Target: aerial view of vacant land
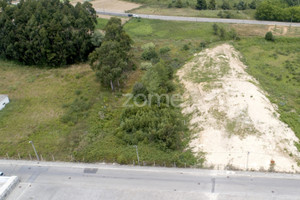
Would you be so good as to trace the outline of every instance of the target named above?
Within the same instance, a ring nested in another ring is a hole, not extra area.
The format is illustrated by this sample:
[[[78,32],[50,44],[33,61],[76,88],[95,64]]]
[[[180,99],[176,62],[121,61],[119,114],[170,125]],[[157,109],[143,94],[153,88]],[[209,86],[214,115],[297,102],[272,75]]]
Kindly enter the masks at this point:
[[[73,199],[215,199],[298,199],[300,181],[300,0],[130,0],[36,0],[14,1],[0,0],[0,199]]]

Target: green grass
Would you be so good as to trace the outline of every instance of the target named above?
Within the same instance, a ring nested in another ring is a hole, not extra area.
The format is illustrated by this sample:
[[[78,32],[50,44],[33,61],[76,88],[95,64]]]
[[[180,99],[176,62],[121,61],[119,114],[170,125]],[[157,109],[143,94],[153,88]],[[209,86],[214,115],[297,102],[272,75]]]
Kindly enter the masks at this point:
[[[4,156],[7,152],[11,156],[15,156],[19,152],[23,158],[33,151],[27,141],[34,141],[39,152],[45,158],[53,155],[58,159],[64,159],[67,155],[71,155],[83,138],[87,135],[92,124],[100,108],[105,102],[117,102],[120,100],[105,89],[101,89],[95,79],[94,74],[88,65],[75,66],[59,69],[43,69],[32,67],[25,67],[11,62],[1,61],[0,73],[1,75],[0,87],[4,89],[0,92],[9,95],[11,102],[4,110],[0,111],[0,126],[1,144],[0,155]],[[67,106],[72,104],[76,98],[82,98],[83,96],[91,107],[85,108],[85,114],[76,116],[78,119],[70,124],[64,123],[62,118],[69,109]]]
[[[52,69],[31,67],[27,67],[6,61],[0,61],[0,87],[4,88],[1,93],[8,94],[11,102],[4,109],[0,111],[0,135],[1,139],[0,144],[0,156],[5,158],[7,153],[10,158],[18,158],[18,154],[24,159],[29,159],[29,153],[33,158],[34,154],[31,146],[28,142],[33,141],[39,154],[46,160],[52,160],[52,154],[56,160],[72,161],[93,162],[99,161],[116,162],[123,164],[130,164],[137,160],[134,147],[126,144],[115,135],[120,123],[120,116],[124,108],[121,106],[126,99],[118,92],[112,92],[108,89],[100,87],[98,82],[96,81],[94,72],[86,64],[57,69]],[[141,144],[139,147],[140,159],[149,165],[155,163],[159,165],[165,165],[170,166],[175,162],[177,166],[193,165],[196,161],[189,151],[184,152],[178,151],[162,151],[158,148],[152,145],[145,145]],[[139,71],[135,71],[129,77],[127,86],[123,89],[124,93],[131,89],[133,83],[141,76]]]
[[[300,138],[300,63],[300,59],[299,55],[300,49],[299,42],[300,44],[300,38],[292,38],[276,37],[275,42],[267,42],[262,38],[253,38],[248,38],[234,44],[237,49],[242,53],[245,62],[248,67],[247,71],[258,80],[263,89],[268,92],[270,101],[278,105],[281,120],[288,124],[294,131],[297,137]]]
[[[142,19],[140,20],[134,19],[125,24],[125,29],[133,38],[144,39],[148,39],[155,40],[159,39],[180,40],[186,39],[203,40],[213,40],[218,39],[212,35],[213,31],[212,30],[212,23],[204,23],[182,22],[170,21],[154,20]]]
[[[102,29],[102,31],[105,27],[108,21],[108,19],[100,18],[98,16],[97,21],[96,29]]]

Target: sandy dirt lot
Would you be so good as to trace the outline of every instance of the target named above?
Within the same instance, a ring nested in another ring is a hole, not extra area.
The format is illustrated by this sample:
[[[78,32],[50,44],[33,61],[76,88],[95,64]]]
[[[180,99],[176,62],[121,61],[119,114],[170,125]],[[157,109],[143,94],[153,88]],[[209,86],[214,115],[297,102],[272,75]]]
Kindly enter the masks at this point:
[[[287,125],[280,121],[275,105],[271,104],[264,91],[259,88],[258,83],[255,79],[245,72],[246,66],[241,62],[239,53],[231,46],[227,44],[223,44],[212,49],[208,49],[195,55],[194,60],[187,64],[181,69],[177,73],[181,82],[185,88],[183,108],[183,113],[191,115],[190,128],[194,133],[194,137],[191,141],[190,145],[193,149],[195,153],[200,152],[206,153],[206,157],[205,166],[217,169],[228,169],[271,170],[287,172],[293,172],[300,171],[297,161],[300,155],[293,143],[299,140]]]
[[[89,2],[92,3],[94,8],[97,10],[103,10],[119,12],[124,12],[128,10],[134,9],[140,7],[141,5],[134,3],[117,0],[94,0]],[[75,0],[71,2],[75,4],[78,2],[85,2],[82,0]]]

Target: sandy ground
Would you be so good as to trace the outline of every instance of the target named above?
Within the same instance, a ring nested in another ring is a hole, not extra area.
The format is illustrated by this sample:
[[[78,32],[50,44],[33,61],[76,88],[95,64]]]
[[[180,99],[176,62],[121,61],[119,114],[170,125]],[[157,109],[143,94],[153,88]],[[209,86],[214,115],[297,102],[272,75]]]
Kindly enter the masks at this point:
[[[280,26],[269,26],[268,29],[269,32],[270,30],[273,34],[278,35],[286,35],[288,31],[288,27]]]
[[[298,140],[292,130],[285,124],[279,120],[279,115],[276,111],[276,107],[270,102],[263,91],[258,87],[258,83],[255,79],[245,72],[246,66],[240,61],[238,52],[235,51],[233,47],[227,44],[223,44],[212,49],[207,50],[195,55],[194,60],[187,64],[181,69],[177,73],[181,82],[185,88],[183,108],[183,113],[191,115],[190,128],[195,134],[190,144],[195,153],[200,152],[206,152],[206,156],[205,166],[217,169],[229,169],[269,170],[274,168],[275,171],[293,172],[300,171],[296,161],[300,155],[293,143]]]
[[[128,2],[117,0],[94,0],[89,2],[93,4],[94,9],[99,10],[103,10],[119,12],[125,12],[125,11],[140,7],[141,5],[139,4]],[[78,2],[84,2],[84,0],[74,0],[73,2],[72,0],[72,4],[76,4]]]

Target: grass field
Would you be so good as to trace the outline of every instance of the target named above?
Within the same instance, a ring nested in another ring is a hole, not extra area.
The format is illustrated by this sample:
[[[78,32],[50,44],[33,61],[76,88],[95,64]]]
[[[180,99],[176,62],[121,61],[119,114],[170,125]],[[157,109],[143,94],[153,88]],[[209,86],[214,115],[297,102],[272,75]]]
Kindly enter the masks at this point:
[[[281,115],[281,120],[288,124],[294,131],[298,138],[300,138],[300,63],[300,58],[299,54],[300,50],[299,44],[300,38],[291,38],[277,37],[275,42],[268,42],[261,38],[248,38],[234,44],[237,49],[243,54],[245,63],[248,67],[248,72],[258,80],[262,88],[268,93],[270,100],[278,106],[279,112]]]

